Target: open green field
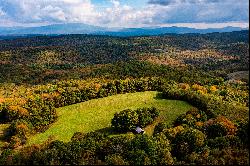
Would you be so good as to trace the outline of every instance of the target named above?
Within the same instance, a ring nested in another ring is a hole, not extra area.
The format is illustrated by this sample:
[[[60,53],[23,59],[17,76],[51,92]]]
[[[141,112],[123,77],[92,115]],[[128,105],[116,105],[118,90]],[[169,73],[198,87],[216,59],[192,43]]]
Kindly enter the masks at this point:
[[[159,92],[151,91],[146,92],[130,93],[126,94],[122,94],[111,96],[105,98],[95,99],[81,103],[59,108],[57,110],[59,116],[56,122],[51,125],[50,128],[43,133],[36,134],[29,139],[27,145],[35,144],[45,142],[51,135],[55,140],[69,141],[75,132],[83,132],[85,133],[98,130],[105,132],[110,132],[111,128],[111,120],[114,114],[125,109],[135,109],[141,107],[155,107],[161,110],[160,117],[158,121],[164,120],[170,123],[179,115],[188,111],[192,106],[186,102],[182,101],[162,99]],[[145,129],[152,133],[153,128],[149,127],[150,128]]]

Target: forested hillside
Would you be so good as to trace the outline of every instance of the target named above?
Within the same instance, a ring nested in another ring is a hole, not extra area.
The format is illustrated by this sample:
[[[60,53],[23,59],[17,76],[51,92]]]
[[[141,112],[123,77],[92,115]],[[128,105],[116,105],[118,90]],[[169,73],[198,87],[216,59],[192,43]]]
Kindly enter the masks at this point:
[[[40,36],[12,38],[0,40],[0,165],[21,165],[25,164],[54,165],[177,165],[249,165],[249,144],[248,140],[249,116],[249,30],[236,32],[201,34],[168,34],[156,36],[126,37],[119,37],[88,35],[74,35]],[[145,132],[139,133],[138,128]]]
[[[123,66],[130,66],[130,60],[137,63],[141,62],[148,67],[147,61],[153,64],[162,65],[170,67],[178,67],[178,69],[193,67],[197,69],[201,69],[205,71],[217,71],[222,74],[228,73],[240,70],[248,70],[249,66],[248,62],[249,58],[249,41],[248,39],[249,31],[238,31],[240,32],[222,33],[214,33],[202,35],[196,34],[174,35],[168,35],[148,37],[133,37],[127,38],[103,36],[75,35],[47,36],[24,38],[4,40],[0,40],[0,61],[1,65],[0,82],[31,83],[39,83],[53,80],[55,78],[61,79],[78,78],[83,78],[90,74],[93,75],[92,71],[100,70],[101,65],[104,68],[115,65],[118,70],[121,62]]]

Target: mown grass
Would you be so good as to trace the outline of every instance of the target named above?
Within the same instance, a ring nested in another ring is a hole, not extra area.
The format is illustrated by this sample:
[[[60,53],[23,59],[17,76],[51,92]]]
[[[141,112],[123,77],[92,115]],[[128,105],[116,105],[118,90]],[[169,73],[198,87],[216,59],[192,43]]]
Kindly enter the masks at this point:
[[[59,116],[56,122],[51,125],[50,128],[43,133],[36,134],[29,139],[27,145],[36,144],[46,141],[49,137],[53,136],[53,140],[54,139],[63,141],[68,142],[75,132],[83,132],[85,133],[93,131],[97,131],[110,132],[111,128],[111,120],[114,114],[125,109],[136,109],[140,107],[155,107],[161,110],[160,115],[160,119],[169,122],[167,123],[172,123],[175,118],[179,115],[189,110],[192,106],[186,102],[182,101],[162,99],[159,92],[151,91],[146,92],[130,93],[126,94],[122,94],[111,96],[105,98],[95,99],[81,103],[68,106],[56,109]],[[146,128],[146,132],[152,133],[154,125],[150,126]]]

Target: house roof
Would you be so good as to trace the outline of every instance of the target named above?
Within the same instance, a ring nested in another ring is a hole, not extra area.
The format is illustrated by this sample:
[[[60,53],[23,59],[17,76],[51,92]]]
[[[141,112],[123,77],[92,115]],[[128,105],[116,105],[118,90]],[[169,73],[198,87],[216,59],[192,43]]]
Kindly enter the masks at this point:
[[[136,127],[135,131],[138,133],[144,132],[144,130],[139,127]]]

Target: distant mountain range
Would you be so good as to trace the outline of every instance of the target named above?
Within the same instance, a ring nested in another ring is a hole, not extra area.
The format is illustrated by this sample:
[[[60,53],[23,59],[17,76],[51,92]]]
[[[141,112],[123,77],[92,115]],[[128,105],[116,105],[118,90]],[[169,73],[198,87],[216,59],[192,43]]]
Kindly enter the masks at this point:
[[[71,34],[89,34],[100,35],[123,36],[132,36],[153,35],[157,35],[170,33],[174,34],[197,33],[206,34],[204,33],[221,32],[229,32],[236,31],[245,30],[244,28],[236,27],[214,28],[203,29],[199,29],[184,27],[175,27],[177,26],[169,27],[158,27],[136,28],[108,28],[78,23],[70,23],[66,24],[56,24],[44,26],[36,27],[0,27],[0,35],[2,36],[15,35],[33,35],[37,34],[46,35]]]

